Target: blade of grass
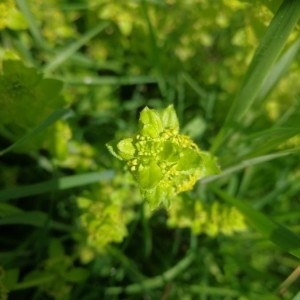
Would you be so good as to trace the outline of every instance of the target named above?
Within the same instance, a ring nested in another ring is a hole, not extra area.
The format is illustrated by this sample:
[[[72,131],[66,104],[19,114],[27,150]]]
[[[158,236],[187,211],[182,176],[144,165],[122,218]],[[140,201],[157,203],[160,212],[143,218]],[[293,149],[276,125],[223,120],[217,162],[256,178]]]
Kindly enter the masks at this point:
[[[50,220],[48,214],[40,211],[25,211],[23,212],[14,214],[0,219],[0,226],[3,225],[27,225],[37,227],[43,227],[47,224],[52,228],[54,229],[66,231],[71,231],[74,227]]]
[[[71,64],[77,67],[78,66],[85,69],[90,69],[95,70],[104,69],[108,71],[112,71],[114,74],[118,74],[122,73],[122,65],[119,61],[115,60],[105,61],[95,61],[95,59],[86,56],[84,53],[76,52],[69,59]]]
[[[273,149],[277,148],[284,143],[289,139],[295,136],[300,133],[300,128],[293,128],[289,127],[285,128],[273,128],[262,131],[248,137],[249,141],[251,141],[251,145],[237,159],[245,159],[256,156],[264,154]]]
[[[282,151],[275,153],[261,156],[246,160],[245,160],[234,166],[228,168],[224,170],[220,174],[206,177],[200,180],[199,182],[204,185],[208,183],[219,179],[227,176],[231,174],[252,166],[263,163],[275,159],[289,155],[299,153],[300,149],[300,148],[294,148],[294,149]]]
[[[279,81],[283,76],[286,72],[288,68],[299,52],[300,46],[300,39],[297,39],[282,56],[278,61],[272,68],[262,87],[259,92],[257,99],[259,101],[266,98],[269,93],[274,89]]]
[[[151,57],[153,65],[155,66],[158,73],[158,82],[160,90],[163,96],[166,96],[167,92],[166,87],[166,83],[163,74],[163,69],[161,64],[160,53],[159,46],[158,48],[156,34],[149,16],[148,4],[146,0],[141,0],[142,13],[143,13],[148,29],[149,33],[149,40],[152,57]]]
[[[252,104],[259,90],[270,71],[274,63],[280,54],[289,36],[299,19],[300,15],[300,2],[297,0],[284,0],[278,11],[276,13],[257,49],[247,72],[242,86],[228,115],[229,121],[232,117],[236,120],[240,120]]]
[[[204,99],[207,98],[207,92],[200,86],[198,82],[191,77],[188,73],[184,72],[182,72],[182,77],[186,82],[196,93],[199,97]]]
[[[211,148],[211,152],[216,152],[225,140],[226,140],[233,129],[233,126],[239,122],[252,105],[272,67],[272,66],[280,54],[289,36],[299,19],[300,15],[300,1],[296,0],[284,0],[272,20],[256,51],[240,88],[231,107],[229,112],[226,117],[225,121]]]
[[[258,119],[264,116],[266,110],[259,110],[259,105],[260,107],[267,101],[269,96],[276,87],[280,81],[286,74],[291,64],[296,57],[299,52],[300,46],[300,39],[297,39],[285,52],[275,64],[272,68],[267,77],[261,88],[257,97],[256,101],[258,108],[256,109],[254,104],[253,110],[257,113],[247,116],[247,123],[244,124],[249,127]],[[293,111],[295,103],[289,107],[287,111],[276,121],[276,126],[277,126],[289,117]]]
[[[5,203],[0,203],[0,218],[2,217],[11,215],[22,212],[22,210],[21,209],[16,207],[16,206]]]
[[[299,258],[300,258],[300,237],[285,227],[275,222],[266,216],[262,213],[254,209],[248,204],[240,200],[235,198],[216,187],[211,187],[211,189],[221,198],[230,204],[234,206],[242,213],[249,223],[268,239],[281,248]]]
[[[295,298],[294,296],[292,300],[300,300],[300,290],[297,294],[296,296],[295,294]]]
[[[30,279],[28,279],[22,282],[20,282],[14,285],[11,290],[19,290],[31,288],[39,286],[46,286],[47,284],[48,283],[54,280],[55,276],[54,274],[50,274],[46,273],[44,274],[39,274],[38,278]]]
[[[283,146],[285,147],[289,147],[295,143],[289,140],[297,136],[300,132],[299,120],[300,116],[300,104],[299,99],[296,98],[293,102],[293,104],[289,106],[281,116],[277,119],[272,127],[264,130],[259,131],[249,135],[241,141],[240,141],[239,145],[240,151],[236,151],[239,153],[233,160],[241,160],[248,159],[255,156],[264,154],[271,150],[279,149]],[[263,112],[259,113],[262,114]]]
[[[63,80],[66,84],[75,85],[124,85],[141,84],[156,83],[157,81],[156,77],[150,76],[124,76],[120,77],[114,76],[105,76],[97,77],[87,76],[89,77],[79,78],[71,77],[58,78],[56,79]]]
[[[40,124],[29,132],[24,136],[14,143],[5,149],[1,151],[0,152],[0,156],[1,156],[20,146],[31,138],[44,130],[48,127],[53,124],[58,120],[63,119],[61,118],[66,118],[73,114],[72,110],[68,109],[62,109],[56,111],[47,118],[44,122]]]
[[[46,43],[42,36],[38,26],[26,0],[16,0],[16,2],[20,10],[28,23],[29,29],[36,43],[42,48],[47,48]]]
[[[0,191],[0,201],[4,201],[41,194],[47,192],[68,189],[97,182],[109,180],[114,177],[114,172],[110,170],[106,171],[100,172],[93,172],[84,174],[68,176],[30,185],[18,186]]]
[[[77,40],[58,53],[44,68],[44,72],[47,73],[53,72],[54,70],[67,60],[79,49],[84,45],[90,40],[106,28],[109,24],[108,22],[103,22],[94,27],[84,34]]]

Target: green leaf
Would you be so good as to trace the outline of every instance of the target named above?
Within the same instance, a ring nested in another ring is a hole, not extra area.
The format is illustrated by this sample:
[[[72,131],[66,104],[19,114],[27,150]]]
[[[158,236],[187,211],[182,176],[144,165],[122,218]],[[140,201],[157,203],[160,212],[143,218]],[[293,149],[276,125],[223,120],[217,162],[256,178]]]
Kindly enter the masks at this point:
[[[51,191],[63,190],[89,184],[107,180],[111,179],[114,175],[113,171],[107,170],[109,171],[97,172],[93,172],[84,174],[68,176],[47,181],[35,184],[22,186],[17,186],[0,191],[0,201],[6,201],[12,199],[16,199],[44,193]]]
[[[196,169],[200,167],[202,163],[202,160],[200,155],[199,154],[199,153],[194,150],[190,149],[181,149],[180,156],[182,157],[178,160],[177,165],[177,170],[182,171],[187,171],[192,169]]]
[[[161,179],[162,175],[160,167],[153,161],[151,161],[149,165],[143,166],[141,165],[139,166],[137,178],[141,188],[144,189],[151,189],[155,187],[159,182]]]
[[[2,62],[3,68],[3,75],[8,77],[9,79],[16,80],[12,83],[18,83],[19,85],[19,79],[23,80],[26,86],[31,87],[33,88],[35,84],[37,84],[42,78],[42,74],[32,67],[28,67],[24,65],[21,61],[17,60],[13,60],[7,59],[9,60],[5,60]]]
[[[46,73],[52,72],[68,59],[78,50],[83,46],[90,40],[106,28],[110,24],[107,22],[103,22],[99,24],[98,24],[80,37],[79,39],[72,43],[63,50],[58,53],[56,57],[55,57],[45,66],[44,71]]]
[[[179,124],[177,116],[174,108],[173,105],[169,105],[169,106],[160,112],[160,116],[162,121],[162,124],[164,128],[168,128],[176,131],[177,133],[179,130]]]
[[[39,211],[31,211],[29,212],[22,212],[12,215],[0,219],[0,225],[28,225],[40,227],[46,226],[45,225],[49,217],[46,213]]]
[[[133,145],[133,139],[131,138],[127,138],[122,140],[117,144],[117,147],[119,151],[119,156],[125,160],[129,160],[133,158],[135,154],[135,148]]]
[[[60,95],[62,87],[62,83],[55,79],[44,79],[37,69],[25,66],[21,61],[13,60],[5,60],[3,63],[3,73],[0,77],[0,104],[2,109],[0,111],[0,133],[13,142],[20,139],[13,147],[9,148],[10,151],[17,145],[22,144],[22,148],[18,148],[18,151],[30,151],[35,150],[42,144],[46,137],[42,135],[37,136],[36,133],[40,133],[47,127],[60,118],[64,116],[65,112],[60,111],[65,105],[65,100]],[[48,116],[50,119],[43,122]],[[30,138],[29,143],[25,142]],[[49,117],[52,113],[54,115]]]
[[[57,98],[63,86],[63,82],[59,80],[50,78],[44,78],[40,85],[40,90],[44,93],[46,94],[48,99],[53,99]]]
[[[173,142],[167,141],[163,143],[163,149],[160,154],[159,157],[159,158],[161,161],[174,162],[174,163],[178,161],[180,157],[180,149],[176,144],[175,146]]]
[[[201,178],[206,177],[212,175],[219,174],[221,171],[216,158],[211,154],[207,152],[201,151],[200,155],[202,160],[201,163],[201,169],[202,167],[201,174]]]
[[[153,138],[155,138],[159,136],[163,129],[163,125],[159,115],[155,110],[150,109],[146,106],[141,112],[139,120],[141,128],[141,134]]]
[[[8,216],[1,218],[0,219],[0,225],[24,225],[36,227],[43,227],[47,226],[54,229],[64,231],[69,231],[73,229],[70,226],[51,220],[47,214],[43,212],[39,211],[23,211],[23,212],[12,214]]]
[[[120,160],[123,160],[123,157],[119,154],[119,150],[117,146],[119,142],[114,140],[115,141],[112,141],[106,144],[106,146],[110,153],[114,156]]]
[[[16,206],[5,203],[0,203],[0,218],[3,217],[11,215],[18,213],[21,213],[22,211],[21,209],[16,207]]]

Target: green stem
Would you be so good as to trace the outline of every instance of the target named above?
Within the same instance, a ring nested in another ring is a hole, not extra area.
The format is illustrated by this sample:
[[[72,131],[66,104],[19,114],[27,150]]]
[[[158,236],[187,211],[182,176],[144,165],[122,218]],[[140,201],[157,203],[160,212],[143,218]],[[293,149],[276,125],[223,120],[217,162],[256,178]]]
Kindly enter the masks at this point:
[[[116,295],[121,293],[132,294],[136,294],[144,291],[148,291],[153,289],[158,288],[164,285],[168,282],[172,280],[177,276],[183,272],[187,268],[188,268],[195,258],[195,253],[191,252],[175,266],[162,274],[158,276],[144,280],[143,282],[137,284],[133,284],[126,287],[111,287],[106,289],[106,295]]]

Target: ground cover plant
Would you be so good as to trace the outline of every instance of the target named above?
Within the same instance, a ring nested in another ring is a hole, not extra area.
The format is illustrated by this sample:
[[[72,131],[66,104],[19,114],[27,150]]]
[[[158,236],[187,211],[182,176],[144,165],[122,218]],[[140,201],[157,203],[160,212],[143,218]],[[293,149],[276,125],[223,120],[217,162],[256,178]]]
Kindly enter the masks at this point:
[[[218,1],[196,0],[132,0],[128,1],[90,0],[65,1],[3,0],[0,4],[0,228],[0,299],[42,299],[71,300],[116,299],[294,299],[300,299],[299,281],[300,236],[299,133],[300,104],[299,33],[300,2],[296,0],[248,1],[228,0]]]

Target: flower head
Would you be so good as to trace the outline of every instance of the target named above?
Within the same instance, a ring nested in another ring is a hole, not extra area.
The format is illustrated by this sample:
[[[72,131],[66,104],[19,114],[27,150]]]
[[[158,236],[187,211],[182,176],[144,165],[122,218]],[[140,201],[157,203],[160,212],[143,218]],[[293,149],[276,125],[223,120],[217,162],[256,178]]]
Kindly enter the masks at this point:
[[[196,144],[188,137],[179,133],[179,122],[174,107],[171,105],[161,111],[158,111],[145,107],[140,115],[138,133],[129,138],[107,144],[109,151],[118,158],[125,161],[129,170],[137,181],[141,190],[143,196],[149,203],[151,208],[157,208],[161,203],[168,204],[169,200],[179,193],[192,189],[197,180],[203,177],[219,172],[215,158],[208,153],[200,150]]]

